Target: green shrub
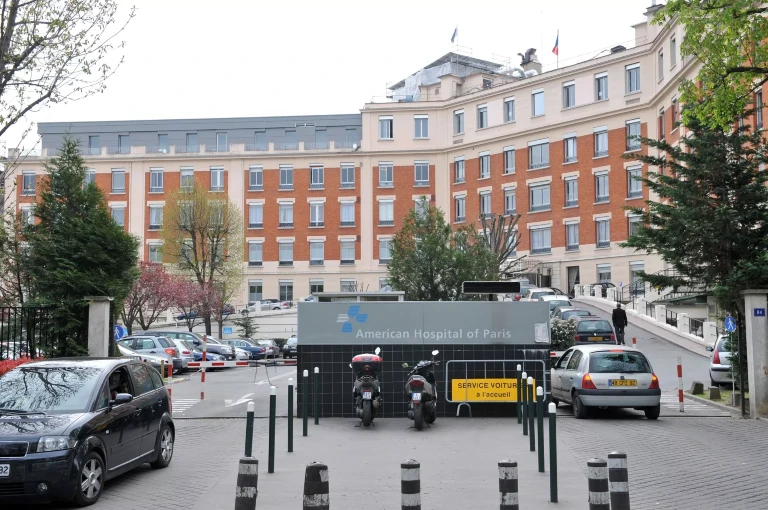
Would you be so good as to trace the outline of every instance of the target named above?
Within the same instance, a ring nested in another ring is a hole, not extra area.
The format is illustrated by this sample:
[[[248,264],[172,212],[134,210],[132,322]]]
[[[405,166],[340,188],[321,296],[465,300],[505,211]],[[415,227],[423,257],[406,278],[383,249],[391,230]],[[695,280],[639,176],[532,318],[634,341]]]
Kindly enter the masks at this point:
[[[551,350],[558,351],[563,351],[575,345],[575,339],[577,319],[573,316],[571,319],[565,320],[554,318],[552,319],[551,330]]]

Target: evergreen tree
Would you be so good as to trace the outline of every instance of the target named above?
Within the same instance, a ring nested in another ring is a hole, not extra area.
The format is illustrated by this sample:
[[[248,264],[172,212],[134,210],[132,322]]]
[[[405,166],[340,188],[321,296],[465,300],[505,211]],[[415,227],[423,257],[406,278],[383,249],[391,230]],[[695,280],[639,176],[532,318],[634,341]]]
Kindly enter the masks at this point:
[[[253,338],[258,330],[258,326],[256,323],[254,316],[250,316],[247,310],[243,310],[241,318],[238,318],[233,321],[234,324],[238,329],[239,334],[244,338]]]
[[[86,167],[75,140],[65,139],[58,155],[43,165],[48,175],[40,185],[40,199],[34,212],[38,222],[26,232],[29,248],[25,263],[35,295],[39,303],[54,306],[54,317],[63,333],[74,340],[83,329],[85,303],[83,297],[103,295],[113,297],[119,310],[137,275],[138,241],[112,220],[104,193],[93,184],[84,187]],[[81,352],[86,346],[80,345]]]

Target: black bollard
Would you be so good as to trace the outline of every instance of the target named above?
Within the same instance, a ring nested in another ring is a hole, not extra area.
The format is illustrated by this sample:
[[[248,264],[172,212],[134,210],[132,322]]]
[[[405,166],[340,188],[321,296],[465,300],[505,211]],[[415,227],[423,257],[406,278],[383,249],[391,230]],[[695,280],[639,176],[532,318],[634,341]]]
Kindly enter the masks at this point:
[[[293,418],[294,382],[293,378],[289,378],[288,383],[288,422],[287,426],[288,432],[288,452],[293,452]]]
[[[258,460],[250,457],[244,457],[239,460],[235,502],[235,510],[255,510],[256,506],[258,490],[257,491],[258,481]]]
[[[319,367],[314,367],[314,379],[313,383],[314,387],[314,421],[315,425],[319,425],[319,403],[320,381],[320,371]]]
[[[521,380],[521,373],[522,367],[519,363],[516,368],[517,368],[517,401],[516,405],[517,409],[516,408],[517,414],[517,423],[520,424],[522,420],[522,403]]]
[[[529,376],[527,380],[528,409],[528,410],[530,449],[531,452],[535,452],[536,445],[534,421],[535,406],[534,393],[533,378]]]
[[[252,401],[247,403],[246,439],[245,437],[245,457],[251,457],[252,455],[253,425],[254,427],[254,404]]]
[[[329,490],[328,469],[327,465],[320,463],[314,462],[306,466],[305,473],[304,489],[302,510],[329,510]]]
[[[304,370],[303,373],[302,403],[301,409],[302,413],[303,423],[303,435],[305,438],[308,434],[308,423],[309,405],[308,394],[309,378],[309,374],[308,370]]]
[[[548,409],[549,413],[549,432],[550,454],[550,502],[554,503],[558,502],[557,471],[557,454],[556,431],[556,419],[557,407],[555,403],[549,403]]]
[[[536,389],[537,400],[536,398],[536,413],[538,437],[538,471],[542,473],[545,472],[545,461],[543,425],[544,401],[544,389],[539,385]]]
[[[527,400],[527,373],[523,371],[522,376],[521,384],[522,400],[522,413],[523,433],[524,437],[528,435],[528,424],[527,413],[528,409]]]
[[[276,387],[271,385],[270,392],[269,424],[268,453],[268,473],[274,473],[275,442],[275,429],[276,407]]]

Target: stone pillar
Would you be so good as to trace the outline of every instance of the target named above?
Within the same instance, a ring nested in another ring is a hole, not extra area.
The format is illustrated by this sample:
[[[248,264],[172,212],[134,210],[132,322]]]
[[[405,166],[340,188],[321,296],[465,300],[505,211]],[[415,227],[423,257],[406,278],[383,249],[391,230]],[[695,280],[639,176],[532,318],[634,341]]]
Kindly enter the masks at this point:
[[[616,289],[610,288],[608,289],[607,290],[607,299],[610,301],[615,303],[617,300]]]
[[[677,313],[677,328],[680,332],[685,333],[690,333],[690,324],[688,318],[688,313]]]
[[[112,333],[109,327],[110,320],[109,315],[112,298],[104,296],[86,296],[85,298],[89,303],[88,340],[88,352],[90,357],[107,357],[110,355],[109,350],[110,336]]]
[[[642,315],[646,315],[646,300],[643,298],[638,298],[636,301],[636,309],[637,313]]]
[[[708,321],[703,323],[703,328],[704,338],[705,345],[711,345],[713,346],[717,339],[717,334],[716,323]]]
[[[602,298],[602,286],[598,285],[595,285],[592,287],[594,291],[594,297],[597,298]]]
[[[749,404],[750,412],[750,417],[754,419],[768,417],[768,341],[768,326],[766,316],[766,310],[768,306],[768,290],[757,289],[742,291],[745,301],[746,342],[748,362]]]
[[[655,319],[656,321],[661,323],[666,324],[666,305],[655,305]]]

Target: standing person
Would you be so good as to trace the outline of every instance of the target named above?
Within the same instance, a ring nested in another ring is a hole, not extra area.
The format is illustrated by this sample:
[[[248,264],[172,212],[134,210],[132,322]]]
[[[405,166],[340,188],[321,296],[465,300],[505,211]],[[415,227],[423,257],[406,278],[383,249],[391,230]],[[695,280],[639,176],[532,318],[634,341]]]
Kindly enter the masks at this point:
[[[626,312],[621,308],[621,303],[617,302],[616,307],[612,312],[612,319],[613,325],[616,330],[617,336],[617,345],[624,345],[624,328],[628,325],[628,321]]]

